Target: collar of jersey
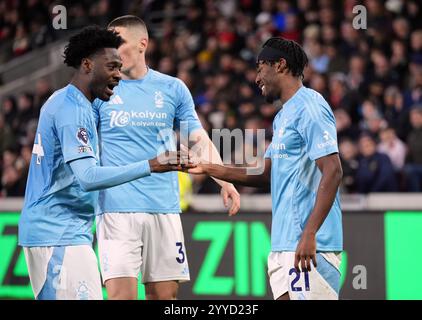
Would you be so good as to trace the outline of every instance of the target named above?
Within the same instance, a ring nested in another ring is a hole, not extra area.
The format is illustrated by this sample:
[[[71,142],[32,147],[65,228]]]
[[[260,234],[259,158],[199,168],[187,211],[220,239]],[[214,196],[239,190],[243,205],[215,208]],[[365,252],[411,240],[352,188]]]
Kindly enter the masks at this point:
[[[86,105],[91,106],[91,103],[87,98],[77,87],[72,84],[69,84],[68,87],[68,92],[73,96],[80,102]]]
[[[302,92],[305,87],[303,84],[295,93],[292,97],[291,97],[283,104],[283,108],[285,108],[290,105],[291,105],[293,100]]]
[[[282,113],[283,111],[284,110],[292,104],[293,99],[299,95],[300,93],[305,87],[303,84],[295,93],[293,96],[288,99],[285,103],[281,105],[280,109],[277,114],[276,116]]]
[[[151,77],[153,70],[147,66],[147,72],[142,78],[136,79],[123,79],[118,82],[134,82],[141,83],[145,81]]]

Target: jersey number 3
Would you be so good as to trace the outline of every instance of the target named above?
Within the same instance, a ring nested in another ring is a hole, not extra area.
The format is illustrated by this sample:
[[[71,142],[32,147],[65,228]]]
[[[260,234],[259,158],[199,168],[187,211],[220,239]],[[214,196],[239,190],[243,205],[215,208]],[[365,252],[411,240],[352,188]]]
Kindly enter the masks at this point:
[[[179,255],[180,256],[176,258],[176,261],[180,264],[184,263],[185,259],[185,254],[183,250],[183,243],[181,242],[176,242],[176,246],[179,247],[179,252],[178,250]]]

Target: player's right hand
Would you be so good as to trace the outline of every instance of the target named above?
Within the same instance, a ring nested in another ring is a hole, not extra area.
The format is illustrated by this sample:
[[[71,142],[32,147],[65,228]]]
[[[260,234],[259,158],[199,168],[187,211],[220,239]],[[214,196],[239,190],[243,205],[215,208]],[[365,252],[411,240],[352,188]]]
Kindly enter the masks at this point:
[[[167,151],[154,158],[150,160],[149,159],[149,163],[151,172],[161,173],[171,171],[185,171],[194,168],[196,165],[192,163],[187,159],[183,158],[180,152],[172,151]]]
[[[184,171],[191,174],[207,174],[207,171],[204,164],[199,163],[197,164],[196,164],[192,167],[185,170]]]
[[[210,163],[206,161],[205,160],[200,158],[192,149],[188,149],[185,145],[181,144],[180,147],[181,156],[186,162],[186,158],[187,159],[189,163],[194,165],[193,167],[189,168],[185,168],[185,172],[192,174],[208,174],[207,168],[206,165]],[[200,137],[198,137],[199,141]]]

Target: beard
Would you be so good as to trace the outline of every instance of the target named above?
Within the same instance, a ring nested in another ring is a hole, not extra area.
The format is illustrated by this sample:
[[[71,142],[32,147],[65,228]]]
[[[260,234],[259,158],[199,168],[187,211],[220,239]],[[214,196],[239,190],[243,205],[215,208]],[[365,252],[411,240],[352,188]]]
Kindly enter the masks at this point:
[[[275,100],[279,99],[278,98],[271,94],[268,94],[264,96],[264,97],[266,101],[266,102],[272,104]]]
[[[272,104],[272,103],[280,98],[280,92],[274,88],[274,86],[269,85],[271,84],[266,84],[265,86],[265,90],[263,90],[262,94],[266,102],[267,103]]]

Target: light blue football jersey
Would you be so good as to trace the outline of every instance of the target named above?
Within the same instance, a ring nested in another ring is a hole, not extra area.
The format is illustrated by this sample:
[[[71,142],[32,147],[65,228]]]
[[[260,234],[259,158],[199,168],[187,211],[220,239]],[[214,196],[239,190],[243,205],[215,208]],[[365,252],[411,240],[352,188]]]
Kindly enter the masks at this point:
[[[27,182],[24,204],[19,223],[19,245],[24,246],[63,246],[70,245],[91,244],[92,240],[91,228],[95,215],[95,209],[98,196],[97,192],[83,192],[78,182],[70,167],[69,162],[80,158],[91,157],[97,159],[98,142],[91,102],[74,86],[70,84],[57,91],[46,101],[41,110],[33,150]]]
[[[272,251],[295,251],[301,236],[315,203],[318,188],[322,175],[315,162],[318,158],[338,152],[335,119],[330,107],[323,97],[316,91],[302,86],[283,106],[276,116],[273,123],[273,136],[272,141],[264,157],[271,159],[272,231]],[[342,251],[342,220],[339,197],[339,192],[337,192],[336,198],[328,215],[316,235],[317,251]]]
[[[150,68],[143,78],[136,80],[121,80],[118,86],[114,88],[114,94],[107,103],[97,99],[93,104],[94,111],[96,115],[100,142],[100,160],[102,166],[117,166],[126,165],[137,161],[151,159],[167,150],[176,150],[175,138],[172,131],[180,126],[181,131],[191,132],[202,127],[197,115],[192,97],[187,87],[181,80],[158,72]],[[100,191],[98,213],[115,212],[180,213],[179,185],[177,172],[153,173],[147,177]]]

